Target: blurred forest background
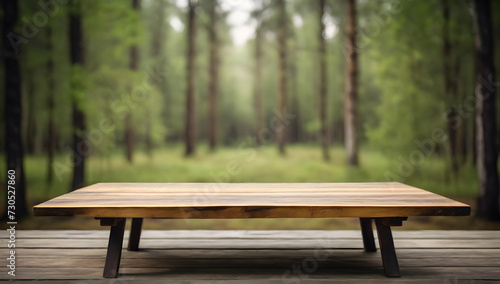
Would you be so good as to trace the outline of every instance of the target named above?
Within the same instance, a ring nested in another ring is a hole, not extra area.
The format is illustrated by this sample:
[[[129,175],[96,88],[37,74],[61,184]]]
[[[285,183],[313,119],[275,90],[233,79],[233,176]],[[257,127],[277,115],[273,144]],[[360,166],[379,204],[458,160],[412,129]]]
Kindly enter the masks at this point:
[[[3,62],[0,71],[1,108],[0,136],[1,173],[16,169],[16,217],[27,217],[19,226],[27,228],[56,227],[64,222],[32,217],[31,206],[83,186],[98,182],[335,182],[400,181],[469,203],[473,206],[473,216],[453,220],[421,218],[423,228],[499,228],[497,157],[499,134],[495,93],[500,81],[495,72],[500,66],[500,1],[444,0],[153,0],[105,1],[53,0],[31,1],[3,0],[0,17]],[[340,223],[331,220],[275,221],[191,220],[188,225],[209,228],[333,228]],[[1,174],[0,184],[7,189],[7,174]],[[170,228],[187,225],[170,220]],[[6,193],[0,197],[6,213]],[[358,222],[338,225],[344,229]]]

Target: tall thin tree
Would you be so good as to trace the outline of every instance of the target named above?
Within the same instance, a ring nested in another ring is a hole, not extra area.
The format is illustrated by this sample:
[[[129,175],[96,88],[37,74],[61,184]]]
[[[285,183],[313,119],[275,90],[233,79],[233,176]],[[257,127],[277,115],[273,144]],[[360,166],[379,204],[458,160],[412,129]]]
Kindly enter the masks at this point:
[[[277,0],[278,8],[278,34],[277,38],[278,42],[278,53],[279,57],[278,64],[279,69],[278,88],[278,111],[284,116],[286,109],[285,111],[287,88],[287,70],[286,66],[287,54],[287,23],[286,4],[285,0]],[[276,130],[278,146],[280,154],[285,155],[285,143],[286,139],[285,126],[284,122],[280,119],[278,119],[279,122]]]
[[[329,161],[329,138],[327,120],[327,84],[326,80],[327,76],[326,63],[326,51],[325,28],[324,20],[325,10],[325,0],[318,0],[319,8],[319,27],[318,40],[319,38],[318,46],[319,82],[319,109],[320,107],[319,115],[321,126],[320,132],[320,136],[322,148],[322,154],[325,161]]]
[[[125,116],[125,132],[124,130],[125,138],[126,158],[129,163],[133,162],[134,139],[133,121],[131,108],[129,109]],[[138,68],[139,60],[139,50],[137,42],[134,42],[130,48],[130,57],[129,68],[133,73],[137,72]],[[140,4],[139,0],[132,0],[131,5],[132,3],[132,8],[134,13],[139,14]],[[133,31],[135,34],[135,29]],[[132,92],[132,88],[130,91]]]
[[[449,141],[451,167],[455,175],[458,171],[459,164],[458,161],[459,149],[457,144],[458,138],[458,129],[455,121],[457,114],[455,106],[456,98],[456,93],[454,89],[454,84],[451,72],[451,52],[450,29],[450,9],[449,0],[441,0],[442,13],[443,17],[443,41],[442,52],[443,58],[444,92],[444,98],[448,108],[447,117],[448,143]]]
[[[344,108],[345,138],[345,142],[347,153],[347,163],[350,165],[358,165],[357,135],[356,131],[357,111],[357,88],[358,66],[358,61],[356,37],[357,37],[356,24],[356,5],[355,0],[346,0],[347,13],[346,26],[347,43],[346,48],[347,52],[346,57],[347,60],[346,65],[345,88]]]
[[[165,73],[165,66],[168,66],[165,47],[165,40],[167,31],[166,26],[166,12],[167,0],[154,1],[158,6],[155,11],[154,18],[151,29],[153,31],[151,39],[151,55],[154,61],[159,65],[157,67],[160,73]],[[158,89],[163,99],[163,106],[161,114],[163,123],[166,128],[170,130],[171,122],[171,96],[168,91],[169,88],[167,76],[158,82]],[[148,136],[148,144],[152,144],[151,133]],[[167,142],[170,134],[168,130],[164,140]]]
[[[301,136],[300,113],[299,90],[298,75],[298,57],[297,57],[299,49],[296,36],[291,36],[290,39],[289,56],[290,60],[288,64],[288,72],[290,80],[289,103],[289,111],[294,114],[294,119],[290,121],[288,128],[289,129],[287,137],[288,137],[290,143],[296,143],[300,141]]]
[[[476,39],[476,51],[477,77],[475,89],[476,101],[476,140],[477,162],[477,171],[479,183],[479,189],[478,208],[479,214],[489,219],[496,220],[500,220],[499,203],[499,181],[497,161],[498,161],[498,155],[496,141],[496,130],[495,97],[496,93],[493,81],[495,77],[494,58],[494,51],[491,2],[488,0],[474,0],[474,19]]]
[[[264,11],[263,2],[259,0],[256,5],[259,6],[255,9],[253,13],[257,24],[255,32],[255,38],[254,45],[255,43],[254,58],[255,62],[254,71],[254,108],[256,117],[256,125],[255,134],[257,138],[256,145],[260,145],[262,142],[259,137],[259,133],[264,127],[263,93],[263,49],[262,45],[263,41],[263,32],[264,28],[263,17],[262,15]]]
[[[37,147],[36,143],[37,129],[38,130],[36,116],[35,118],[36,108],[35,95],[37,86],[35,80],[35,76],[33,76],[35,68],[31,67],[31,68],[28,67],[29,72],[26,74],[30,74],[26,82],[26,99],[25,110],[26,118],[25,142],[25,149],[28,154],[35,154]]]
[[[186,148],[185,155],[189,156],[193,155],[195,151],[196,135],[195,106],[195,91],[194,68],[196,52],[195,49],[195,38],[196,34],[195,19],[196,0],[188,0],[189,9],[188,10],[188,30],[187,34],[188,38],[187,64],[186,68],[187,74],[186,114],[185,131],[185,138]]]
[[[71,10],[69,15],[70,53],[72,69],[71,88],[72,113],[73,141],[73,177],[71,187],[71,191],[83,187],[85,174],[85,162],[89,149],[86,141],[83,135],[86,129],[86,121],[85,114],[83,110],[83,100],[82,96],[83,88],[83,83],[79,77],[79,73],[83,72],[84,62],[84,41],[81,10],[81,1],[77,0],[72,0],[71,5]]]
[[[23,143],[21,135],[21,119],[22,115],[21,90],[21,77],[19,63],[19,57],[10,38],[14,32],[17,22],[19,13],[17,0],[2,0],[3,14],[3,29],[2,34],[4,67],[5,85],[5,116],[6,160],[8,173],[13,179],[14,184],[7,183],[15,189],[15,221],[27,215],[26,200],[26,188],[24,167],[23,160]],[[10,199],[6,199],[5,213],[9,210],[7,204]]]
[[[210,0],[208,4],[209,6],[209,10],[210,22],[208,26],[208,30],[210,45],[210,52],[209,75],[210,78],[209,83],[209,101],[208,124],[208,137],[210,150],[213,151],[216,149],[217,139],[217,104],[219,72],[219,55],[218,53],[219,45],[217,29],[218,17],[217,10],[218,0]]]
[[[47,151],[48,158],[47,177],[47,182],[50,184],[53,180],[53,167],[54,157],[56,145],[56,138],[54,117],[55,101],[54,97],[55,87],[54,61],[52,37],[52,27],[50,22],[46,26],[47,46],[47,50],[48,58],[46,63],[47,77],[48,91],[47,98],[48,120],[48,128]]]

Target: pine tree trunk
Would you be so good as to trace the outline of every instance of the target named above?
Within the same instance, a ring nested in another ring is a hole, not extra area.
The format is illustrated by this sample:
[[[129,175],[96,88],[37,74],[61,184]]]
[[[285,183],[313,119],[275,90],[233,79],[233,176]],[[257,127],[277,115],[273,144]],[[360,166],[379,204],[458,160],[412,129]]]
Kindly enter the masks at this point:
[[[444,87],[444,99],[448,108],[447,119],[448,143],[449,143],[450,153],[451,168],[454,174],[457,174],[459,165],[458,160],[458,155],[459,155],[457,142],[459,138],[459,135],[455,120],[458,114],[454,106],[456,99],[453,86],[453,81],[451,71],[451,55],[450,57],[451,45],[449,35],[450,8],[448,0],[441,0],[442,13],[443,17],[443,47],[442,51],[443,61]]]
[[[159,5],[156,11],[156,17],[154,25],[156,29],[154,30],[154,34],[152,38],[151,49],[151,53],[154,59],[161,59],[163,52],[164,29],[165,17],[165,0],[158,0]]]
[[[494,52],[493,35],[491,13],[491,2],[488,0],[474,0],[474,18],[476,34],[476,55],[477,69],[476,94],[476,140],[477,162],[477,170],[479,186],[478,211],[480,215],[488,219],[495,220],[500,220],[499,205],[499,183],[497,163],[498,155],[496,144],[495,89],[493,82],[495,77],[494,62]]]
[[[71,86],[72,90],[72,115],[73,137],[73,160],[74,164],[73,169],[73,178],[71,188],[73,190],[80,188],[84,185],[85,169],[85,162],[87,153],[89,149],[83,136],[86,128],[85,115],[82,109],[82,101],[75,92],[79,92],[82,84],[78,86]],[[71,63],[73,69],[82,69],[84,65],[84,45],[82,21],[80,11],[80,1],[72,0],[72,9],[69,18],[70,28],[70,41]],[[74,78],[71,84],[79,84],[75,82],[76,78]]]
[[[195,109],[195,90],[194,73],[195,51],[195,14],[196,2],[192,0],[189,0],[188,25],[188,36],[187,73],[187,87],[186,110],[185,140],[186,146],[185,156],[190,156],[194,154],[195,148],[196,132]]]
[[[164,54],[165,54],[164,40],[166,36],[165,19],[166,0],[158,0],[158,8],[156,9],[153,33],[151,47],[152,47],[151,52],[152,57],[157,63],[159,72],[164,73],[165,66],[168,66],[167,59]],[[171,123],[170,119],[171,109],[171,99],[168,90],[168,78],[164,77],[159,83],[158,89],[163,99],[163,106],[161,114],[163,123],[167,130],[167,133],[165,137],[165,142],[168,142],[171,137]]]
[[[476,164],[476,154],[477,156],[475,141],[476,143],[475,118],[475,117],[470,118],[472,119],[467,119],[466,122],[467,135],[466,136],[466,152],[467,162],[469,162],[472,164]]]
[[[210,54],[210,58],[209,75],[210,79],[209,86],[209,103],[208,126],[208,132],[209,146],[211,151],[215,151],[217,142],[217,106],[218,84],[218,70],[219,66],[218,45],[218,40],[216,28],[218,16],[216,12],[217,0],[210,0],[210,22],[209,26]]]
[[[36,147],[35,143],[36,137],[36,133],[37,127],[36,129],[35,112],[35,79],[33,75],[34,72],[28,72],[32,74],[30,74],[28,79],[26,91],[27,97],[27,114],[26,121],[27,119],[25,136],[26,142],[25,140],[26,150],[27,154],[34,154]]]
[[[18,19],[18,0],[2,0],[3,12],[3,30],[2,37],[4,57],[4,69],[9,71],[4,73],[5,79],[5,136],[7,171],[15,170],[14,181],[15,195],[16,204],[15,217],[15,221],[19,220],[27,215],[26,199],[26,188],[23,158],[23,146],[21,132],[22,102],[21,95],[21,77],[19,65],[19,58],[8,38],[9,34],[13,33]],[[6,199],[4,218],[7,217],[8,204]]]
[[[47,177],[47,181],[50,185],[53,180],[53,174],[52,165],[54,160],[54,156],[56,144],[56,139],[54,117],[54,109],[55,105],[54,96],[55,86],[53,53],[52,34],[52,28],[49,22],[46,28],[47,36],[47,52],[49,57],[46,64],[47,72],[48,96],[47,100],[48,118],[48,131],[47,150],[48,158]]]
[[[261,146],[262,142],[259,133],[264,127],[264,120],[263,99],[263,95],[262,82],[263,84],[262,75],[262,62],[263,58],[262,45],[262,23],[259,14],[258,25],[256,30],[255,43],[255,67],[254,96],[254,100],[256,119],[256,125],[255,134],[257,138],[256,144]]]
[[[126,150],[125,152],[127,161],[131,164],[133,160],[134,142],[134,134],[132,113],[130,109],[129,110],[125,117],[125,144]],[[134,74],[138,70],[139,52],[138,47],[135,42],[130,48],[130,61],[129,68]],[[139,0],[132,0],[132,7],[135,12],[138,13],[140,6]],[[132,92],[132,88],[130,91]]]
[[[290,57],[295,59],[289,64],[291,81],[291,88],[290,92],[291,102],[290,108],[293,115],[295,115],[294,119],[290,123],[290,135],[289,135],[291,143],[296,143],[300,141],[300,112],[298,94],[298,89],[297,66],[295,58],[295,47]]]
[[[356,128],[357,114],[357,84],[358,68],[356,44],[356,7],[355,0],[346,0],[347,6],[347,18],[346,23],[347,41],[347,65],[346,63],[347,70],[345,80],[345,94],[344,107],[345,141],[347,153],[347,163],[350,165],[358,165]]]
[[[321,125],[320,134],[321,143],[322,147],[322,152],[323,158],[326,162],[330,159],[329,154],[329,138],[327,120],[327,91],[326,80],[327,76],[326,61],[326,44],[324,36],[325,29],[325,25],[323,21],[325,5],[325,0],[321,0],[317,3],[319,3],[319,35],[318,33],[319,43],[318,55],[319,61],[319,78],[320,76],[319,89],[320,102],[319,109],[320,107],[319,115]]]
[[[286,60],[287,52],[286,44],[287,38],[287,30],[286,9],[286,5],[285,0],[277,0],[279,7],[279,26],[278,41],[279,63],[279,78],[278,101],[278,110],[283,116],[285,113],[286,98],[287,88]],[[285,154],[285,141],[286,139],[285,126],[282,120],[278,118],[277,129],[276,127],[277,140],[280,154],[283,155]]]

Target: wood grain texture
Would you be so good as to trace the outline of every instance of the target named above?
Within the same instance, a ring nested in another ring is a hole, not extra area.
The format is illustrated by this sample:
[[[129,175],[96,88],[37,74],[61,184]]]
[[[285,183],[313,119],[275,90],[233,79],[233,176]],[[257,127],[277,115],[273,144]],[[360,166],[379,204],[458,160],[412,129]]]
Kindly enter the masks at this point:
[[[478,283],[500,280],[500,247],[491,249],[491,241],[499,242],[498,231],[394,231],[396,246],[399,239],[404,240],[417,239],[413,244],[408,243],[406,248],[397,248],[402,279],[388,279],[381,273],[382,267],[380,253],[363,253],[360,231],[199,231],[154,231],[144,230],[142,236],[144,241],[156,240],[160,249],[148,249],[132,252],[123,249],[119,281],[129,283],[233,283],[240,281],[247,283],[329,283],[336,282],[391,283]],[[78,279],[83,283],[109,283],[109,280],[102,280],[102,267],[105,261],[105,247],[110,231],[29,231],[19,230],[17,235],[16,260],[18,267],[15,280],[45,280],[49,284],[59,280],[67,282]],[[238,243],[242,238],[254,244],[269,240],[274,243],[293,240],[331,238],[334,242],[345,241],[348,248],[322,248],[311,243],[308,249],[300,249],[292,246],[282,250],[287,244],[269,249],[240,249]],[[198,248],[178,249],[168,248],[172,240],[187,242],[181,247],[189,247],[192,243],[201,240],[204,244],[208,241],[216,242],[227,249],[214,249],[210,246]],[[83,242],[76,248],[55,247],[60,242],[70,243],[75,237]],[[303,264],[313,259],[317,260],[317,269],[305,271]],[[0,281],[13,279],[7,273],[8,267],[0,267]],[[285,274],[294,267],[299,267],[302,274]],[[419,240],[425,240],[427,249],[416,245]],[[1,231],[0,237],[4,242],[8,237],[8,233]],[[8,247],[0,248],[0,254],[8,255]]]
[[[391,183],[186,183],[99,183],[63,195],[33,207],[35,216],[74,216],[134,218],[187,218],[206,219],[229,218],[314,218],[337,217],[387,217],[432,216],[442,215],[449,216],[465,216],[470,214],[470,206],[424,190],[403,184]]]
[[[273,239],[307,239],[311,240],[316,239],[353,239],[360,240],[362,237],[360,230],[343,230],[339,231],[319,230],[211,230],[146,230],[141,233],[141,239],[159,239],[168,240],[175,239],[192,240],[203,239],[209,236],[215,238],[248,239],[258,240]],[[429,231],[393,231],[392,233],[396,241],[408,239],[415,240],[425,239],[434,240],[459,240],[463,241],[470,240],[486,240],[495,239],[500,246],[499,232],[494,230],[484,231],[472,231],[448,230],[444,231],[434,230]],[[16,231],[16,237],[24,239],[87,239],[107,239],[109,235],[109,230],[104,230],[20,230]],[[8,238],[10,233],[5,230],[0,230],[0,239]],[[127,233],[124,238],[127,239],[129,234]],[[378,238],[375,233],[374,238]],[[449,243],[453,246],[453,241]]]
[[[226,243],[219,241],[210,240],[210,234],[206,234],[202,238],[185,240],[181,239],[170,239],[166,244],[164,239],[141,239],[141,249],[194,249],[199,248],[216,249],[226,249],[230,248],[247,249],[286,249],[290,248],[299,249],[322,248],[356,249],[363,250],[363,244],[361,239],[356,239],[356,243],[352,243],[352,239],[306,239],[270,239],[257,241],[250,239],[231,240],[231,243]],[[500,239],[489,239],[475,244],[468,240],[436,240],[420,239],[416,240],[406,239],[394,239],[395,246],[399,249],[408,248],[415,248],[424,249],[440,245],[443,248],[481,248],[500,249]],[[45,248],[50,248],[54,249],[61,248],[84,248],[90,246],[98,248],[106,249],[108,245],[107,240],[95,239],[63,239],[53,242],[45,240],[33,239],[27,239],[23,241],[24,247]]]

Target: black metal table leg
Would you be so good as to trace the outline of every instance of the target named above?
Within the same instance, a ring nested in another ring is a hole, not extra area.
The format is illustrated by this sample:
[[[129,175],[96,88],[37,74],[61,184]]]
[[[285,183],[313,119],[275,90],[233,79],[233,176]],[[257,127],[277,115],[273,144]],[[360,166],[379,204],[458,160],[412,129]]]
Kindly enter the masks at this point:
[[[121,219],[117,219],[111,224],[110,233],[105,264],[103,274],[104,278],[117,278],[120,263],[123,241],[124,231],[125,227],[126,219],[122,218]],[[101,225],[104,223],[101,219]]]
[[[372,226],[372,219],[370,218],[360,218],[361,231],[362,233],[364,248],[366,252],[376,252],[376,248],[375,244],[373,231]]]
[[[400,272],[392,235],[390,225],[400,225],[399,221],[392,218],[375,218],[375,221],[382,258],[384,269],[386,276],[391,277],[401,277]]]
[[[130,233],[128,246],[128,250],[131,251],[136,251],[139,249],[139,245],[142,228],[143,218],[133,218],[132,220]]]

